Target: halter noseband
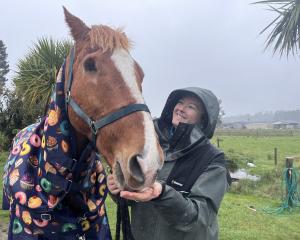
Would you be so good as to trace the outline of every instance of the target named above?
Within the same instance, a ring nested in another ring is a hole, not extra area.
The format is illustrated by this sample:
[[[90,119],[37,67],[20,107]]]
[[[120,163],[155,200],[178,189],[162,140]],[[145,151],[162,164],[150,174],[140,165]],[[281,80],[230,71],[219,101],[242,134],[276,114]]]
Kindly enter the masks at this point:
[[[148,109],[147,105],[143,104],[130,104],[122,108],[103,117],[96,121],[89,117],[82,109],[74,100],[71,95],[71,89],[73,77],[73,68],[75,53],[75,47],[71,48],[70,58],[69,71],[66,92],[65,100],[66,104],[66,112],[68,108],[68,105],[70,105],[75,113],[83,120],[87,123],[90,128],[92,132],[92,142],[95,148],[96,146],[97,134],[98,130],[111,123],[118,120],[119,119],[132,113],[139,111],[145,111],[150,113],[149,109]]]

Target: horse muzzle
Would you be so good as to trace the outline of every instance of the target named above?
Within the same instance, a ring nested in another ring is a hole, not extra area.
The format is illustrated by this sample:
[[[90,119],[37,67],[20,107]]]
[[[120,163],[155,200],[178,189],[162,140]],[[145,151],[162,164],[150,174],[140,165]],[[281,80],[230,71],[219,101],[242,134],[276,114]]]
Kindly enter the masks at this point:
[[[152,165],[150,168],[147,164],[146,159],[143,159],[141,155],[134,155],[128,160],[126,164],[122,163],[122,162],[117,160],[114,169],[114,173],[118,184],[120,189],[130,191],[140,191],[145,188],[151,186],[154,182],[157,176],[157,173],[161,165],[157,164],[158,165],[152,163]]]

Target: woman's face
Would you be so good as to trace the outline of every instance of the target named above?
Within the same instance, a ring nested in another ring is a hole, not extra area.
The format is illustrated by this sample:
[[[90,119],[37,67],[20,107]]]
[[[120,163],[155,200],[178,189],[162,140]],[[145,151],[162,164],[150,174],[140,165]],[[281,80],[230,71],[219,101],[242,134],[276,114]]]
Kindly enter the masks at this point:
[[[173,113],[172,122],[173,126],[177,127],[179,123],[180,122],[185,123],[194,124],[200,121],[203,110],[202,104],[200,102],[196,97],[190,96],[185,97],[181,98],[174,108]]]

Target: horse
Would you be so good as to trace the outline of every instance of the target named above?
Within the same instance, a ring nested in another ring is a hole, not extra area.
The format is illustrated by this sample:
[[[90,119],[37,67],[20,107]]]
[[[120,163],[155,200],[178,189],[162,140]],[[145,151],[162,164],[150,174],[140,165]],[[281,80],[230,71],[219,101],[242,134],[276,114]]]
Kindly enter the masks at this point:
[[[65,19],[74,41],[74,45],[59,71],[46,116],[39,122],[29,126],[19,132],[14,139],[12,149],[5,167],[3,177],[5,206],[10,209],[10,218],[9,239],[84,239],[84,236],[93,239],[111,239],[104,203],[107,193],[106,181],[104,168],[100,160],[104,159],[112,171],[119,188],[131,191],[139,191],[152,184],[163,161],[163,154],[156,135],[149,110],[142,95],[143,70],[130,54],[131,42],[122,30],[104,25],[88,26],[80,19],[63,7]]]

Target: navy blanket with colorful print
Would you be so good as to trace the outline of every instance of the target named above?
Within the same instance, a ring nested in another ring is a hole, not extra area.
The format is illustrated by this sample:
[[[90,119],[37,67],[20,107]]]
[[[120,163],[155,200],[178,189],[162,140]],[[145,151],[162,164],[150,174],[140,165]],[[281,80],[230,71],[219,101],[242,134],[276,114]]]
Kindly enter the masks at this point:
[[[46,117],[40,122],[27,127],[18,133],[14,140],[8,161],[5,166],[3,180],[4,190],[3,207],[10,210],[10,218],[9,239],[75,239],[79,236],[98,240],[102,239],[109,240],[111,236],[105,210],[104,201],[107,195],[106,179],[103,167],[98,156],[91,145],[87,146],[79,159],[74,159],[75,153],[75,134],[69,122],[65,108],[64,89],[64,66],[58,76]]]

